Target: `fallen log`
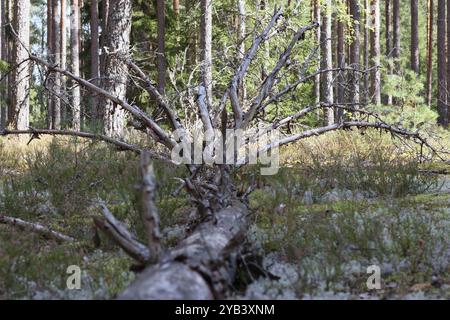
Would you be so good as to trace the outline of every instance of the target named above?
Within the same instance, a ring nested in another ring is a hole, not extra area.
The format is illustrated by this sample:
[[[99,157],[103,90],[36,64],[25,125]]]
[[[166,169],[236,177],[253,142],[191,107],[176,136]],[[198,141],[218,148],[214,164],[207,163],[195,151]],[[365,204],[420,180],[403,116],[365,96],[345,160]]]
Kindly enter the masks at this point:
[[[37,223],[33,223],[25,221],[21,219],[2,215],[0,215],[0,223],[7,224],[20,227],[25,230],[35,232],[47,238],[53,239],[59,242],[71,242],[75,240],[75,239],[71,237],[50,229]]]
[[[247,209],[244,204],[237,201],[233,205],[221,210],[214,215],[214,219],[199,224],[192,234],[182,241],[174,248],[164,253],[160,260],[157,264],[147,267],[138,277],[117,299],[214,299],[223,298],[227,290],[235,278],[236,255],[243,243],[248,226],[247,219]]]

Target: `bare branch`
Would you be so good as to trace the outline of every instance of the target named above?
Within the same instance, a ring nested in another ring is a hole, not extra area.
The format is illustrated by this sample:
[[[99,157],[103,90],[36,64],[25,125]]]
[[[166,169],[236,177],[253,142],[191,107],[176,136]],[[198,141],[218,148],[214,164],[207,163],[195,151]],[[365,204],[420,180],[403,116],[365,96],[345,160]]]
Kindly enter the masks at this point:
[[[174,109],[170,107],[168,103],[164,97],[152,83],[148,76],[144,73],[142,69],[134,63],[131,59],[127,59],[126,63],[130,66],[132,70],[134,70],[141,79],[145,82],[146,86],[145,88],[147,92],[155,98],[159,106],[163,108],[169,118],[171,123],[174,130],[181,129],[182,125],[179,117]]]
[[[104,204],[101,205],[103,212],[103,217],[93,217],[94,222],[96,226],[106,234],[129,255],[133,258],[140,262],[144,264],[149,261],[150,253],[148,248],[137,240],[135,236],[129,232],[127,228],[124,224],[117,220]]]
[[[308,31],[318,27],[320,25],[316,22],[301,28],[296,32],[292,38],[290,43],[283,53],[280,57],[276,65],[268,77],[264,81],[258,94],[253,101],[248,111],[245,115],[242,125],[243,128],[247,127],[248,125],[253,119],[264,100],[267,96],[275,83],[276,77],[280,70],[285,66],[288,59],[291,55],[293,49],[297,43],[300,39],[304,38],[304,34]]]
[[[148,152],[144,151],[141,156],[142,193],[142,216],[144,225],[148,239],[148,247],[150,255],[148,262],[153,263],[158,262],[162,251],[161,244],[161,236],[159,226],[159,216],[157,207],[155,203],[156,191],[156,184],[153,166],[150,159],[150,155]]]
[[[219,111],[214,121],[216,124],[219,120],[220,115],[225,106],[226,101],[230,92],[236,93],[238,83],[243,80],[248,69],[260,46],[266,39],[270,31],[274,26],[283,13],[282,9],[278,9],[273,15],[271,20],[264,30],[260,35],[255,38],[250,48],[245,55],[241,63],[231,81],[230,85],[224,93],[221,99],[219,107]],[[235,107],[238,114],[235,113],[235,118],[239,115],[241,110],[238,110],[236,105]]]
[[[160,127],[157,123],[140,109],[138,107],[130,105],[125,101],[119,98],[114,96],[105,90],[93,84],[86,80],[81,78],[74,75],[68,71],[52,65],[46,61],[34,55],[30,55],[30,59],[46,67],[51,71],[58,72],[68,77],[82,85],[92,91],[99,94],[104,97],[112,101],[126,110],[134,116],[134,117],[142,122],[154,133],[153,137],[159,142],[160,142],[169,148],[172,148],[176,143],[169,135],[165,130]]]

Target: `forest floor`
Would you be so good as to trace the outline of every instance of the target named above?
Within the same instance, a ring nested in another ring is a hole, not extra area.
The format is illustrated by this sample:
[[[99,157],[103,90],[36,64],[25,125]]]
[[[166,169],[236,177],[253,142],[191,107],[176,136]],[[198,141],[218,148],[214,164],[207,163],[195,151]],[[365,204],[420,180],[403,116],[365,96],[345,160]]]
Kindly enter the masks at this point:
[[[238,277],[232,298],[279,299],[381,299],[450,298],[450,175],[424,173],[422,169],[437,168],[449,171],[449,165],[440,163],[419,164],[402,146],[392,144],[389,137],[369,134],[362,135],[349,132],[311,139],[282,150],[282,167],[276,176],[260,176],[258,168],[251,167],[233,174],[243,191],[252,182],[259,186],[250,196],[249,203],[253,215],[249,238],[252,251],[262,257],[260,263],[272,276],[252,279],[245,271]],[[109,149],[101,144],[75,139],[43,138],[26,146],[28,140],[0,139],[0,214],[40,223],[78,239],[73,243],[59,243],[0,223],[0,299],[111,299],[135,278],[130,268],[133,261],[103,236],[97,237],[92,226],[92,216],[100,213],[95,201],[104,200],[113,213],[132,228],[140,238],[144,235],[140,221],[137,158],[134,154]],[[187,195],[182,193],[175,197],[170,194],[180,185],[173,177],[182,176],[183,169],[155,164],[159,188],[158,202],[165,246],[174,245],[185,233],[186,218],[190,211]],[[82,271],[82,290],[66,289],[67,269],[69,265],[78,265]],[[372,265],[380,266],[381,273],[381,290],[370,290],[366,288],[367,268]],[[251,265],[243,260],[243,270]]]

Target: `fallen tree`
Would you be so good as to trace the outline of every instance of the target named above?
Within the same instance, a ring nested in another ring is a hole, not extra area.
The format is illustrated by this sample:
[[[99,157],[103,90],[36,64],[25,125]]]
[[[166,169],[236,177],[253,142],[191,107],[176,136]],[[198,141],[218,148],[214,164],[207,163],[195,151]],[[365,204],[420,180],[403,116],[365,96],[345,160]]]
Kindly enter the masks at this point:
[[[52,239],[61,242],[72,242],[76,240],[71,237],[56,231],[50,229],[40,224],[36,223],[28,222],[21,219],[8,216],[0,215],[0,223],[16,226],[22,229],[29,231],[34,232],[46,238]]]

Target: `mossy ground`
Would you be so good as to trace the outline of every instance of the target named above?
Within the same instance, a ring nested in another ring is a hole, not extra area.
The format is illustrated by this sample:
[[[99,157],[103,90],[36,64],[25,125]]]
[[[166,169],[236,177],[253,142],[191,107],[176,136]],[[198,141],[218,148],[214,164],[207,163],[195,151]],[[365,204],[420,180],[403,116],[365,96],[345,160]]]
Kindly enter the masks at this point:
[[[366,265],[381,264],[384,289],[377,293],[381,296],[403,295],[420,288],[426,291],[441,290],[449,282],[450,242],[449,191],[441,186],[442,177],[418,172],[424,165],[417,162],[412,153],[389,142],[389,137],[366,134],[344,133],[309,140],[282,150],[282,168],[276,176],[260,177],[258,168],[252,167],[233,173],[240,189],[245,190],[250,183],[257,183],[258,189],[249,197],[256,234],[265,254],[277,253],[285,261],[294,265],[299,275],[298,280],[289,285],[298,298],[319,295],[322,291],[345,292],[356,296],[365,292]],[[137,155],[80,139],[44,138],[27,146],[27,139],[0,139],[0,213],[43,224],[79,239],[75,244],[59,244],[10,226],[0,225],[0,298],[111,298],[135,277],[130,270],[131,260],[104,237],[98,247],[93,240],[92,216],[100,213],[95,201],[104,200],[115,215],[127,224],[139,237],[143,237],[139,206]],[[180,185],[174,178],[183,175],[183,168],[171,167],[156,163],[156,172],[159,188],[157,201],[160,209],[162,229],[185,222],[190,203],[184,192],[175,197],[170,194]],[[83,269],[83,290],[77,293],[66,289],[66,268],[74,263]],[[164,239],[169,246],[175,242],[172,236]]]

